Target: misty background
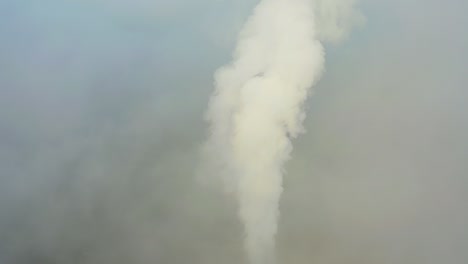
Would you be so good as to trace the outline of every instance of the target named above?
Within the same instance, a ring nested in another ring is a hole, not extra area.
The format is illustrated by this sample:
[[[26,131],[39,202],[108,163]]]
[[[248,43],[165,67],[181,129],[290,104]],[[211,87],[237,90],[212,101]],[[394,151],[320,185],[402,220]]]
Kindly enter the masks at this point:
[[[228,62],[238,31],[257,1],[173,0],[108,0],[58,1],[0,0],[0,263],[143,263],[244,263],[242,228],[237,217],[235,201],[215,183],[200,181],[197,175],[200,147],[206,138],[207,126],[203,118],[213,86],[213,71]],[[467,2],[462,0],[437,1],[433,0],[364,0],[358,5],[367,22],[352,32],[347,40],[338,45],[327,44],[326,71],[307,104],[306,133],[295,140],[292,160],[288,162],[281,205],[277,251],[279,263],[388,264],[458,264],[468,262],[468,114],[468,31]]]

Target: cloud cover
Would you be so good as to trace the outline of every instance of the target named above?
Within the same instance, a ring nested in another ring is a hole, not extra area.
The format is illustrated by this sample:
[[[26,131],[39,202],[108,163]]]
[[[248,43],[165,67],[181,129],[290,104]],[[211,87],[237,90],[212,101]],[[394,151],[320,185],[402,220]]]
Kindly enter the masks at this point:
[[[0,3],[0,209],[0,263],[218,263],[221,258],[227,263],[243,262],[241,227],[235,218],[235,203],[209,187],[198,185],[194,180],[198,151],[205,131],[202,116],[211,88],[211,71],[228,61],[236,33],[254,2],[204,1],[201,9],[165,18],[149,15],[153,3],[141,1],[140,8],[128,2],[91,2],[43,1],[39,4],[8,0]],[[279,260],[285,263],[463,263],[468,259],[465,250],[468,239],[465,226],[468,217],[464,204],[468,196],[465,158],[468,153],[466,102],[467,34],[464,1],[411,1],[363,1],[360,7],[368,22],[342,45],[330,48],[326,73],[308,104],[307,135],[294,141],[297,148],[288,164],[278,238]],[[180,4],[172,13],[179,14]]]

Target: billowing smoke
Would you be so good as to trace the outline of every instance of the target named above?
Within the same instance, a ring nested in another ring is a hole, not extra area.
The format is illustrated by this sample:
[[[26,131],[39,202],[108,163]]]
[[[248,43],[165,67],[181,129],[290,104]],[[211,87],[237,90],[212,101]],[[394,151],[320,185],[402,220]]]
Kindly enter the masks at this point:
[[[345,1],[344,5],[336,1],[327,2],[306,0],[264,0],[259,3],[241,31],[232,62],[218,70],[215,76],[216,89],[209,106],[207,117],[211,125],[211,135],[205,147],[217,165],[218,173],[224,176],[228,189],[234,192],[239,204],[239,216],[245,228],[245,245],[250,264],[274,263],[274,239],[277,229],[284,163],[290,158],[292,147],[291,140],[304,131],[302,124],[305,117],[304,103],[310,93],[310,89],[318,80],[324,69],[324,49],[320,41],[320,36],[332,40],[339,40],[345,33],[348,26],[343,27],[339,25],[353,15],[350,11],[353,1]],[[317,20],[325,26],[321,32],[317,27]],[[342,21],[341,14],[346,15]]]

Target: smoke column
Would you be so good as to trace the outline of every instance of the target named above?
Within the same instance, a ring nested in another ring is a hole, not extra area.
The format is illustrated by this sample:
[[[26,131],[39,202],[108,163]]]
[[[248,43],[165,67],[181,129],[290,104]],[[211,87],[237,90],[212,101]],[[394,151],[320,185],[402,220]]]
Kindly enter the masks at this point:
[[[333,8],[328,10],[326,2],[306,0],[263,0],[256,7],[240,33],[232,62],[215,73],[215,89],[206,116],[211,126],[209,139],[205,146],[217,173],[222,175],[229,190],[236,195],[239,206],[239,216],[245,228],[245,246],[250,263],[255,264],[265,264],[274,262],[275,237],[279,212],[279,201],[282,191],[283,164],[289,159],[292,148],[291,139],[304,131],[302,125],[305,115],[303,107],[312,86],[319,78],[324,68],[324,50],[317,36],[322,33],[317,31],[314,7],[329,11],[336,7],[337,1],[329,1]],[[335,11],[326,14],[336,15]]]

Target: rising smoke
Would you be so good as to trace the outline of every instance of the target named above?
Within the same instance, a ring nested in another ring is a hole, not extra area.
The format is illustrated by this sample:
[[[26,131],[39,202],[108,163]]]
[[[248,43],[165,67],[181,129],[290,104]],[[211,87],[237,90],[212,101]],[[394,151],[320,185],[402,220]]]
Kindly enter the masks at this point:
[[[238,30],[253,6],[254,0],[221,1],[205,0],[138,0],[30,1],[4,0],[0,3],[0,198],[0,264],[168,264],[179,263],[202,264],[243,264],[242,233],[234,196],[220,196],[218,187],[211,189],[194,184],[193,170],[198,166],[197,155],[205,126],[200,120],[209,96],[213,70],[226,62]],[[292,160],[286,161],[276,241],[277,263],[293,264],[325,263],[330,264],[468,264],[468,212],[466,204],[468,200],[468,88],[468,31],[468,1],[378,0],[361,1],[359,6],[370,22],[362,30],[354,32],[342,47],[331,47],[327,42],[349,24],[330,19],[354,14],[345,8],[335,9],[329,0],[315,10],[318,35],[326,50],[326,72],[314,87],[315,93],[307,102],[306,134],[293,140]],[[226,177],[228,189],[234,189],[235,177]],[[216,169],[217,175],[236,176]],[[335,1],[349,6],[349,2]]]
[[[324,49],[320,38],[335,41],[339,40],[345,36],[350,24],[348,19],[356,17],[352,11],[353,1],[270,0],[264,0],[257,5],[240,34],[232,63],[218,70],[215,75],[216,90],[211,100],[207,114],[207,118],[211,125],[211,134],[206,146],[207,152],[217,164],[218,171],[225,179],[228,189],[235,193],[239,206],[239,216],[245,228],[245,245],[249,261],[253,264],[274,263],[274,243],[279,213],[279,202],[282,191],[283,165],[290,157],[292,149],[291,139],[296,137],[304,131],[302,124],[305,117],[304,103],[310,93],[310,88],[319,80],[324,68]],[[317,26],[322,26],[321,31]]]

